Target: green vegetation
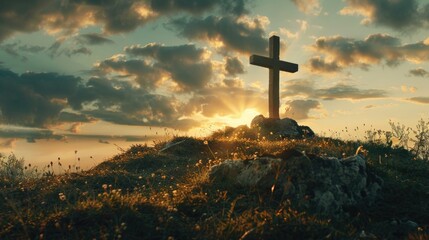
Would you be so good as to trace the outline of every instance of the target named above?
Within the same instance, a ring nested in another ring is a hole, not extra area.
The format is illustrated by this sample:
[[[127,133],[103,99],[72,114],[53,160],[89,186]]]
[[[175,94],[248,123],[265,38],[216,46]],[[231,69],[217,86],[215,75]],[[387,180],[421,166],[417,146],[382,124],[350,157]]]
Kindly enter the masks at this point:
[[[273,141],[243,139],[232,136],[225,137],[219,132],[205,140],[178,136],[167,143],[157,143],[152,147],[136,145],[87,171],[71,172],[62,175],[46,174],[38,176],[32,168],[14,156],[1,156],[0,185],[0,239],[289,239],[358,239],[364,232],[373,234],[381,239],[392,238],[429,239],[429,162],[419,159],[423,154],[394,145],[388,138],[373,138],[364,142],[356,141],[344,141],[328,138]],[[276,155],[287,149],[296,149],[311,154],[340,157],[353,155],[360,144],[369,151],[367,156],[368,170],[384,179],[384,186],[380,197],[375,205],[349,211],[351,216],[338,222],[301,211],[299,207],[287,200],[280,201],[268,193],[253,189],[239,189],[232,186],[216,186],[208,181],[207,172],[210,167],[227,159],[250,159],[257,155]],[[396,220],[410,220],[419,224],[419,228],[404,235],[394,235],[396,230],[389,223]]]

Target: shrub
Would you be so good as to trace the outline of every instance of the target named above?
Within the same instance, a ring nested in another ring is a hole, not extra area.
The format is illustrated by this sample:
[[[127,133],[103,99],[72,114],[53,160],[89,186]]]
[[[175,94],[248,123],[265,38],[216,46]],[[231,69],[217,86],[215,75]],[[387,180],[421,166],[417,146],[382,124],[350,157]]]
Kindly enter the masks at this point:
[[[22,158],[17,158],[13,153],[7,157],[4,155],[0,154],[0,179],[13,182],[22,180],[24,177],[24,167],[25,169],[24,163],[24,159]]]

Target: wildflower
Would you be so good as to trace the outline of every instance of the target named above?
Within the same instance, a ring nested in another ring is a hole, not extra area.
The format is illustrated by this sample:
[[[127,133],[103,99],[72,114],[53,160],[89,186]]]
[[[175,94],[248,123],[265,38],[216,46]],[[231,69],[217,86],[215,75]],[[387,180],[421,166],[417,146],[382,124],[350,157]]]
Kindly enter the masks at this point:
[[[59,198],[61,201],[65,201],[66,199],[66,197],[64,193],[59,193]]]
[[[204,142],[204,145],[208,145],[208,141],[206,139]]]

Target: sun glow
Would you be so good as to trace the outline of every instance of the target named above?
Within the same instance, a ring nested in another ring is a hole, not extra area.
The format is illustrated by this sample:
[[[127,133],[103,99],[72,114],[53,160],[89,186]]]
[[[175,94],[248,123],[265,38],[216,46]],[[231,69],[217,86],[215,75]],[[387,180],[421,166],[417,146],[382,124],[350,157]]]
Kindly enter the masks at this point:
[[[249,109],[245,109],[242,113],[241,116],[236,117],[232,116],[229,116],[217,117],[215,120],[219,122],[223,123],[227,126],[236,127],[240,125],[246,125],[250,126],[250,124],[252,120],[255,116],[259,115],[261,113],[259,111],[253,108],[247,108]]]

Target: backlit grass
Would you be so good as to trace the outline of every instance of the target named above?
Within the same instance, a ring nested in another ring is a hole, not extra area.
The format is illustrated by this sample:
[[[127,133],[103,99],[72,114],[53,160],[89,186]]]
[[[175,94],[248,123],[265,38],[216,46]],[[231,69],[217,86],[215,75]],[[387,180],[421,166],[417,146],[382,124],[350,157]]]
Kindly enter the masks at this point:
[[[401,148],[393,148],[382,143],[368,143],[363,145],[369,152],[367,158],[369,171],[382,177],[386,181],[380,198],[372,207],[359,209],[341,222],[308,214],[286,199],[279,200],[267,193],[254,189],[239,189],[233,186],[216,186],[208,181],[207,172],[210,167],[227,159],[251,159],[256,156],[267,155],[275,156],[286,149],[295,149],[311,154],[339,157],[353,155],[362,142],[336,140],[329,138],[271,141],[216,136],[204,139],[178,137],[171,140],[169,148],[163,143],[157,143],[152,147],[136,145],[89,170],[56,175],[47,175],[36,178],[22,178],[14,182],[5,178],[0,180],[0,239],[323,239],[354,239],[364,231],[380,238],[403,238],[428,239],[429,215],[429,165],[426,161],[415,160],[412,153]],[[404,236],[394,236],[386,223],[394,219],[407,219],[419,224],[419,229]]]

